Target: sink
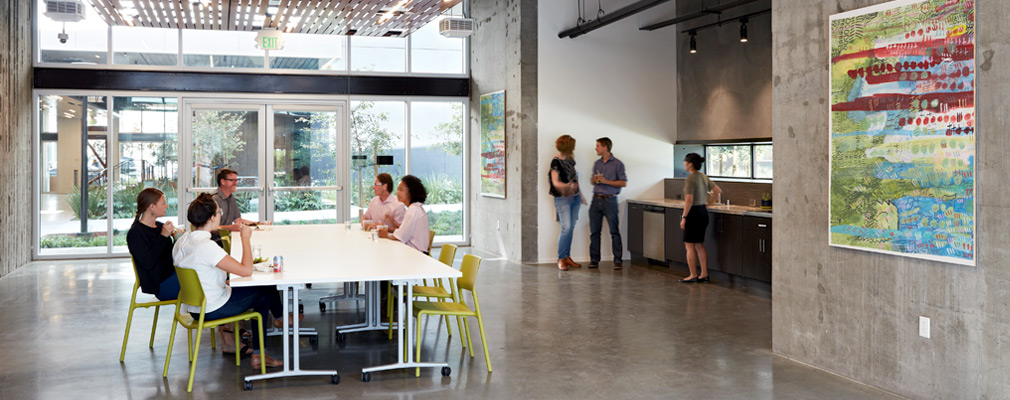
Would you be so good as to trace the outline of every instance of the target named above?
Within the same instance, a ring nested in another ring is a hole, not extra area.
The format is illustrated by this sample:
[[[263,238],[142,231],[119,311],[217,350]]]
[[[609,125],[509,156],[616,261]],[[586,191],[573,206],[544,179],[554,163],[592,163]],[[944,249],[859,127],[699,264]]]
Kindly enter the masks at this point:
[[[763,217],[767,218],[772,216],[772,212],[770,211],[758,212],[760,211],[746,211],[742,213],[744,216]]]

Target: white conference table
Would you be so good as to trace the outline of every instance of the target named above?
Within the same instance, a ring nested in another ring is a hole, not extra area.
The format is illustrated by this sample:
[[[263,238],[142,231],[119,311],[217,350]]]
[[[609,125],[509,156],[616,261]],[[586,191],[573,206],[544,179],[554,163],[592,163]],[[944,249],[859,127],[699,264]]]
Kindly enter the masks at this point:
[[[289,298],[294,305],[298,303],[298,291],[307,284],[320,283],[368,282],[369,298],[378,299],[379,281],[393,281],[400,298],[412,299],[412,286],[424,279],[457,278],[462,276],[461,272],[399,242],[386,239],[371,241],[371,233],[365,232],[355,223],[347,232],[344,224],[329,225],[308,225],[270,226],[252,233],[251,244],[262,246],[262,256],[272,259],[276,255],[284,256],[284,270],[279,273],[255,271],[251,277],[233,277],[230,281],[231,287],[262,286],[275,286],[283,293],[283,326],[291,326],[295,345],[292,352],[289,345],[290,335],[283,335],[283,371],[245,377],[245,389],[251,389],[251,381],[272,378],[294,376],[331,376],[331,383],[339,383],[339,375],[336,370],[301,370],[299,363],[299,319],[290,320]],[[413,337],[408,333],[413,331],[412,301],[398,302],[397,330],[400,338],[406,338],[406,345],[399,339],[397,363],[362,368],[362,381],[369,381],[371,372],[415,367],[435,368],[442,367],[443,375],[449,371],[447,363],[420,363],[413,360]],[[377,301],[366,301],[366,319],[377,322],[382,308]],[[232,256],[241,261],[242,249],[239,237],[233,237]]]

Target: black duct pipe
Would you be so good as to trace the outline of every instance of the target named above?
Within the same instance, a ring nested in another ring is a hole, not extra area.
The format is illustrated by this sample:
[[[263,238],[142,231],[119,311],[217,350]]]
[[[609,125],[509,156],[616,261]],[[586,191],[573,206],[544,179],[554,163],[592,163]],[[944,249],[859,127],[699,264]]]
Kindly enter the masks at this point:
[[[729,9],[755,2],[760,0],[736,0],[705,9],[698,12],[682,16],[669,20],[653,24],[640,28],[640,30],[647,31],[651,31],[702,17],[712,14],[718,14]]]
[[[567,37],[574,38],[582,35],[645,10],[670,1],[671,0],[644,0],[632,4],[617,10],[611,13],[602,15],[596,19],[572,28],[567,29],[559,33],[558,37],[563,38]]]

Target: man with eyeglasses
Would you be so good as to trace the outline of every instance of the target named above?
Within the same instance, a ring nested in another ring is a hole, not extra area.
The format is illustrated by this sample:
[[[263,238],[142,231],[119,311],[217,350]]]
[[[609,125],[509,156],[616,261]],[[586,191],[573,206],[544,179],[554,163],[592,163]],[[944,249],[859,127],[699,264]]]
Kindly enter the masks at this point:
[[[217,175],[218,189],[212,196],[217,203],[222,216],[220,224],[220,228],[235,232],[239,231],[243,225],[255,224],[256,222],[243,219],[240,212],[235,196],[233,195],[237,188],[237,171],[226,168],[219,171]]]
[[[396,196],[391,195],[393,188],[393,178],[387,173],[381,173],[376,176],[373,186],[373,191],[375,195],[371,200],[366,211],[361,218],[362,226],[366,229],[371,229],[380,224],[397,226],[402,222],[407,209],[403,204],[399,202]],[[371,221],[367,226],[365,220]],[[395,222],[395,224],[389,222]]]

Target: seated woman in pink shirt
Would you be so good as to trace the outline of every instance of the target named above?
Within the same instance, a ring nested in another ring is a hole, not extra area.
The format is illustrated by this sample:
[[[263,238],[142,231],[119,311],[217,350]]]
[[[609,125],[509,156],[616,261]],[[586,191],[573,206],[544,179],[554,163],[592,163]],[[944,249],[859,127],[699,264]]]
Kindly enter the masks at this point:
[[[409,205],[401,223],[397,224],[387,219],[388,231],[379,230],[379,237],[400,241],[421,252],[428,254],[430,241],[429,220],[423,205],[427,196],[426,190],[420,179],[410,174],[402,178],[397,189],[397,198],[401,203]]]

